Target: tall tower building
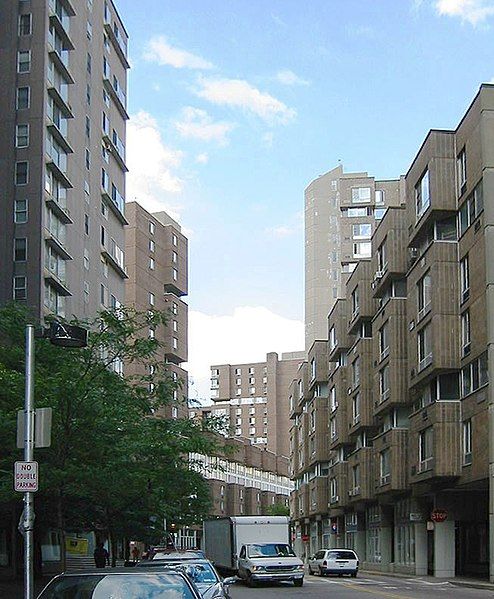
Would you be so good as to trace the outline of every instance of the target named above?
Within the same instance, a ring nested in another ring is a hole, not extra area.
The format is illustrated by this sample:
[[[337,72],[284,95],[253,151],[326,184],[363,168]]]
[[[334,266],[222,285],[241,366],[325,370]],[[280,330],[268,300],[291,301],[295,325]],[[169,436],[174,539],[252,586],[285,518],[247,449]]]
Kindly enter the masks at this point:
[[[181,230],[180,225],[164,212],[150,214],[138,202],[129,202],[127,206],[127,217],[129,222],[125,232],[125,244],[128,268],[128,277],[125,290],[125,304],[141,311],[152,309],[168,312],[169,318],[166,326],[148,332],[162,343],[161,355],[154,358],[166,364],[170,375],[179,385],[174,394],[177,401],[168,406],[164,415],[168,417],[187,416],[187,387],[188,375],[181,365],[188,358],[188,307],[182,298],[188,291],[188,242]],[[146,374],[143,365],[127,364],[124,372],[129,375]]]
[[[124,300],[125,262],[124,258],[125,192],[125,153],[127,58],[127,33],[113,3],[107,0],[25,0],[0,3],[0,59],[3,85],[0,94],[0,145],[2,149],[0,163],[0,305],[14,299],[25,303],[41,316],[51,313],[68,317],[90,317],[103,307],[116,306]]]
[[[365,172],[357,173],[345,173],[341,165],[311,182],[305,190],[305,348],[308,352],[315,340],[327,339],[327,317],[337,299],[343,297],[346,281],[360,259],[371,257],[371,236],[376,225],[383,216],[387,206],[395,206],[400,204],[400,180],[377,181]]]

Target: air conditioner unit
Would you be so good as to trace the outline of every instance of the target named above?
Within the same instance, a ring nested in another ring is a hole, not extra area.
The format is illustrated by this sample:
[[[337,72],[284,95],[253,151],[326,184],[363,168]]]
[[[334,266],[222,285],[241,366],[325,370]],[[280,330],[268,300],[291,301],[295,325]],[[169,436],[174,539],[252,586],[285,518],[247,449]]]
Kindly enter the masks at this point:
[[[377,272],[376,270],[374,277],[374,281],[376,281],[382,278],[384,274],[384,272],[379,270]]]

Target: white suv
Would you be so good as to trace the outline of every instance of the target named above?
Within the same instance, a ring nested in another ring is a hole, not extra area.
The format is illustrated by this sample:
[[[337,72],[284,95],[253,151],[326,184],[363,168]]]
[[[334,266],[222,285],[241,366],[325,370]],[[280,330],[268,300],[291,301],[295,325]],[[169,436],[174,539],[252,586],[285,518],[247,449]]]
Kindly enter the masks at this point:
[[[349,574],[353,577],[357,576],[359,564],[359,560],[357,555],[353,550],[347,549],[324,549],[315,553],[315,555],[310,557],[308,561],[308,569],[310,574],[317,573],[321,576],[331,574],[336,574],[340,576],[344,574]]]

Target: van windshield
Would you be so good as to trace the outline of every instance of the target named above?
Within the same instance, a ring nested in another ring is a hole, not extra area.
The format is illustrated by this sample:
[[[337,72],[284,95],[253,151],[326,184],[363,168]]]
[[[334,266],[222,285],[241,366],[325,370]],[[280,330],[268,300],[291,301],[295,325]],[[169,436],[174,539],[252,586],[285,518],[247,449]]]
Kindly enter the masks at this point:
[[[256,557],[295,557],[295,554],[289,545],[285,544],[252,544],[247,547],[247,553],[249,558]]]

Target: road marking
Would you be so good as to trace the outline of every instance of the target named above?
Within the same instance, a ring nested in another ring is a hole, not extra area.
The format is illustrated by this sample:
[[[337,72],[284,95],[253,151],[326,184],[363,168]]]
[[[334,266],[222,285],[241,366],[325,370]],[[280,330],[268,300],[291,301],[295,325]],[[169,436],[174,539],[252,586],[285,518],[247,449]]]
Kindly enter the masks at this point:
[[[397,594],[383,591],[375,589],[368,589],[360,587],[352,583],[342,583],[345,587],[351,588],[357,591],[365,592],[385,597],[392,599],[413,599],[412,597],[405,595]]]

